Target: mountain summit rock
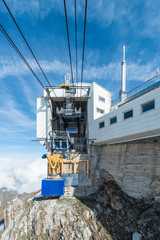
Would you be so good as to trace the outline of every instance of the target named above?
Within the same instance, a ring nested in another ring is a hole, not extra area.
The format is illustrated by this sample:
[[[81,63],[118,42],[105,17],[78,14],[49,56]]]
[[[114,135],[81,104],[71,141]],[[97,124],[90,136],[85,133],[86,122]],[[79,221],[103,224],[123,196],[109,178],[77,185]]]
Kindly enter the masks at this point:
[[[76,240],[80,239],[85,240],[124,240],[139,239],[143,240],[154,239],[158,240],[160,235],[160,203],[150,199],[135,199],[129,196],[124,192],[121,189],[110,176],[103,172],[101,175],[103,181],[97,181],[95,176],[95,180],[96,188],[82,187],[73,188],[72,194],[60,197],[41,196],[38,192],[30,194],[27,198],[23,199],[18,198],[7,206],[4,210],[4,219],[5,229],[0,240]],[[71,193],[71,189],[68,189],[68,193]]]

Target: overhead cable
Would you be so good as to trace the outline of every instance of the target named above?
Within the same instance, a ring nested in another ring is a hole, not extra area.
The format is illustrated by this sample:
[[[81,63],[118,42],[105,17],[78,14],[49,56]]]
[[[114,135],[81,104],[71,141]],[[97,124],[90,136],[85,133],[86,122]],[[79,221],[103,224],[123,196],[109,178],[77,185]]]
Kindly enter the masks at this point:
[[[21,58],[25,64],[36,78],[37,80],[43,88],[45,88],[43,84],[37,76],[32,68],[27,61],[18,48],[12,40],[1,24],[0,25],[0,29],[3,34],[12,46],[17,53]]]
[[[37,80],[41,86],[47,93],[51,98],[50,93],[48,90],[48,89],[45,88],[43,84],[38,77],[32,68],[23,55],[18,48],[9,35],[0,23],[0,30],[2,33],[6,38],[11,45],[23,61],[28,68],[32,73]],[[53,102],[56,106],[57,106],[55,102]]]
[[[12,14],[10,10],[5,1],[6,0],[2,0],[6,7],[9,13],[18,29],[23,38],[31,53],[39,67],[44,76],[50,86],[50,83],[44,72],[37,59],[31,48],[23,34],[15,19]]]
[[[75,41],[76,55],[76,82],[78,86],[78,70],[77,55],[77,9],[76,11],[77,7],[76,4],[76,0],[75,1]]]
[[[83,74],[84,61],[84,57],[85,43],[85,39],[86,29],[86,25],[87,11],[87,0],[85,2],[85,10],[84,23],[84,27],[83,40],[83,44],[82,57],[82,61],[81,76],[81,83],[80,98],[80,104],[83,104],[81,102],[82,88]]]
[[[82,62],[81,77],[81,84],[82,86],[83,77],[83,73],[84,61],[84,57],[85,43],[86,28],[86,24],[87,12],[87,0],[85,2],[85,12],[84,23],[84,27],[83,42],[83,47],[82,58]]]
[[[66,5],[66,1],[64,0],[64,8],[65,14],[66,26],[67,32],[68,46],[69,51],[70,65],[71,71],[72,85],[74,83],[73,74],[72,62],[71,53],[70,45],[69,32],[68,26],[67,13]]]
[[[33,51],[30,46],[21,30],[19,26],[14,17],[5,1],[6,0],[2,0],[9,13],[13,20],[21,35],[30,51],[32,55],[40,69],[43,75],[51,88],[51,91],[53,91],[55,95],[55,97],[57,97],[55,92],[50,83],[50,82],[47,77],[42,68],[35,55],[33,52]]]

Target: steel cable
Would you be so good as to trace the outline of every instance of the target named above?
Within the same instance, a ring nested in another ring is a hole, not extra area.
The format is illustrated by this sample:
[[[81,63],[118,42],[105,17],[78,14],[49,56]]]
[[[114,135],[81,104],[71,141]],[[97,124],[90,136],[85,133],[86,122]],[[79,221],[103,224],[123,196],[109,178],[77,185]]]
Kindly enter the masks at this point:
[[[31,48],[25,37],[20,28],[14,17],[5,1],[6,0],[2,0],[9,13],[13,20],[21,35],[30,51],[32,55],[40,69],[43,75],[51,88],[51,92],[53,91],[55,95],[56,99],[57,98],[56,94],[49,81],[41,66]]]
[[[76,4],[76,0],[75,1],[75,41],[76,55],[76,82],[78,87],[78,69],[77,54],[77,12],[76,8],[77,8]]]
[[[72,84],[74,83],[73,74],[72,62],[71,53],[70,45],[69,32],[68,23],[67,16],[66,1],[64,0],[64,8],[65,14],[66,28],[67,32],[68,46],[69,51],[70,65],[71,70]]]
[[[82,88],[83,74],[84,61],[84,57],[85,45],[85,41],[86,29],[86,25],[87,11],[87,0],[85,2],[85,11],[84,24],[84,28],[83,41],[83,45],[82,58],[82,62],[81,77],[81,89],[80,96],[80,100],[81,102]]]
[[[50,95],[50,91],[49,93],[48,89],[45,88],[43,84],[38,77],[30,65],[20,51],[9,35],[0,23],[0,30],[2,33],[6,38],[11,45],[23,61],[28,68],[32,73],[37,80],[41,86],[47,93],[50,96],[48,97],[52,97]],[[53,102],[56,106],[57,106],[55,102]]]

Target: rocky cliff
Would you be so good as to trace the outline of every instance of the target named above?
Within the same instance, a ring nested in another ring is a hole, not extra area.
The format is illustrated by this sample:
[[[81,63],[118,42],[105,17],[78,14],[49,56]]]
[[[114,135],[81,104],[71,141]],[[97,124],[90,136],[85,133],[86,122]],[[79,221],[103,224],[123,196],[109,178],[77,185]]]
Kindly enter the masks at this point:
[[[20,199],[24,199],[29,195],[26,193],[18,194],[17,192],[7,189],[0,189],[0,208],[4,207],[5,206],[11,202],[15,199],[19,198]]]
[[[11,191],[13,190],[2,188],[4,189],[0,189],[0,237],[3,231],[3,227],[5,226],[2,226],[4,222],[4,210],[5,212],[7,208],[10,208],[8,207],[14,203],[12,202],[16,202],[16,204],[18,200],[23,200],[30,194],[26,193],[19,194],[15,191]]]
[[[21,240],[25,239],[32,240],[41,240],[45,239],[64,240],[82,239],[87,240],[128,240],[132,239],[136,240],[145,239],[153,239],[157,240],[160,239],[160,204],[151,200],[137,200],[129,196],[122,191],[114,181],[110,175],[104,171],[97,175],[102,177],[100,181],[95,175],[95,183],[98,187],[96,191],[88,196],[86,187],[85,192],[83,188],[75,189],[75,193],[79,193],[82,189],[85,196],[77,197],[72,196],[68,197],[64,196],[59,198],[37,196],[37,193],[24,200],[17,199],[6,208],[4,214],[5,228],[1,240]]]

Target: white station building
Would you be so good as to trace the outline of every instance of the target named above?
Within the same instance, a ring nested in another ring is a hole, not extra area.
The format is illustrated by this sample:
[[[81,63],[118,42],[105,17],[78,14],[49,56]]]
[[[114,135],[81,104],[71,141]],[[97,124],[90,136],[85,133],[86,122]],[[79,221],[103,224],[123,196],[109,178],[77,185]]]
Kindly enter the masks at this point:
[[[90,144],[96,144],[96,145],[117,143],[156,136],[160,136],[160,75],[158,74],[154,77],[131,91],[127,93],[126,90],[126,72],[125,47],[123,47],[123,51],[122,74],[120,95],[118,99],[112,102],[111,99],[111,93],[95,82],[91,84],[87,83],[77,84],[74,85],[70,83],[69,75],[66,76],[65,83],[60,86],[46,87],[43,97],[37,99],[37,139],[51,152],[68,148],[67,140],[69,135],[70,149],[72,152],[83,153],[87,153]]]

